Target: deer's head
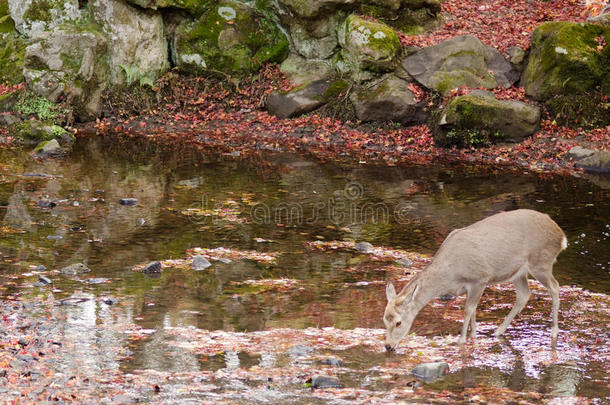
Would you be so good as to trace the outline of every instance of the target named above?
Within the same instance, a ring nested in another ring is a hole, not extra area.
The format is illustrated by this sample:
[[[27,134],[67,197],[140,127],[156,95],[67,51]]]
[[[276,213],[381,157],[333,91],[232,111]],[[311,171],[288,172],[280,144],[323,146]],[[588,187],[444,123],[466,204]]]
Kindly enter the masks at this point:
[[[414,303],[418,288],[418,284],[411,283],[405,287],[398,295],[391,281],[386,287],[386,294],[388,302],[386,306],[383,320],[386,327],[385,349],[389,351],[393,351],[401,340],[409,331],[413,321],[418,312],[415,307]]]

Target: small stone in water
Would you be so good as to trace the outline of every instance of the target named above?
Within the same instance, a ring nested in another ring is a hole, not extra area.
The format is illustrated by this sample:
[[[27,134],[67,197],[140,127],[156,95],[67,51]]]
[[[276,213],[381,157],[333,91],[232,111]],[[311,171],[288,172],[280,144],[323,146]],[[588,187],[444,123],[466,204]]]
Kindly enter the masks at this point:
[[[406,258],[401,258],[395,261],[399,265],[406,267],[410,267],[414,264],[413,263],[410,259]]]
[[[211,266],[212,265],[205,257],[201,255],[196,255],[193,259],[191,266],[192,269],[196,271],[200,271],[205,269]]]
[[[149,263],[142,271],[142,273],[159,273],[162,271],[160,262],[156,261]]]
[[[101,284],[106,282],[110,279],[106,278],[90,278],[86,280],[86,283],[91,284]]]
[[[134,198],[122,198],[119,200],[119,204],[127,206],[134,206],[138,204],[138,199]]]
[[[37,202],[37,206],[41,208],[52,208],[56,206],[57,204],[54,202],[47,199],[42,199]]]
[[[63,236],[59,235],[49,235],[48,234],[47,239],[52,240],[59,240],[63,239]]]
[[[412,369],[411,374],[425,382],[431,382],[442,377],[443,377],[449,373],[449,367],[448,363],[444,362],[432,362],[430,363],[423,363],[418,365]]]
[[[35,270],[38,271],[42,271],[46,270],[46,267],[43,265],[39,265],[35,267]]]
[[[367,242],[360,242],[354,246],[355,250],[359,251],[363,253],[368,253],[373,251],[374,249],[373,245],[371,243]]]
[[[333,356],[322,359],[320,362],[321,364],[339,367],[342,367],[344,364],[343,360],[337,357]]]
[[[309,382],[310,382],[312,388],[341,388],[342,386],[339,379],[336,377],[332,376],[318,375],[314,375]]]
[[[107,305],[113,305],[119,302],[120,301],[116,298],[112,297],[103,297],[101,301]]]
[[[45,285],[52,284],[52,280],[47,277],[43,276],[39,276],[39,282],[43,283],[43,285]]]
[[[60,270],[61,273],[65,275],[75,275],[90,272],[91,270],[85,264],[81,263],[76,263],[65,267]]]

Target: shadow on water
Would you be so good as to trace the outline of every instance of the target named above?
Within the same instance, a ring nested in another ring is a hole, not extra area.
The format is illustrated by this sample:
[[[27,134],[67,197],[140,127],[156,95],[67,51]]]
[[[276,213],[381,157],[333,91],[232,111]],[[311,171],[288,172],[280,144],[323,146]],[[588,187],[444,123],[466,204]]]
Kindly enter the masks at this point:
[[[36,276],[22,277],[38,265],[55,270],[75,262],[86,262],[93,271],[85,276],[68,278],[53,274],[57,297],[79,294],[130,296],[124,315],[144,328],[193,327],[209,330],[252,331],[283,327],[296,328],[335,326],[339,328],[380,328],[384,304],[383,283],[355,284],[359,281],[384,281],[392,275],[361,266],[359,254],[347,251],[317,252],[305,249],[303,243],[318,240],[355,240],[432,255],[450,231],[505,209],[530,208],[548,213],[565,231],[571,244],[554,267],[559,283],[578,286],[600,293],[610,294],[610,189],[584,179],[486,167],[478,168],[465,165],[402,166],[348,165],[321,162],[292,154],[262,155],[239,161],[227,156],[204,154],[183,146],[163,147],[149,141],[102,139],[78,140],[70,158],[34,162],[22,151],[0,151],[0,217],[2,226],[0,276],[5,281],[0,296],[24,290],[21,280],[34,281]],[[430,387],[458,391],[471,384],[485,384],[519,390],[599,396],[598,387],[587,383],[586,373],[595,373],[594,365],[551,364],[533,377],[519,369],[518,360],[511,371],[489,367],[466,367]],[[222,369],[265,364],[265,356],[239,352],[195,358],[168,349],[161,343],[166,337],[160,331],[135,345],[133,356],[121,366],[127,370],[146,368],[177,371]],[[154,278],[130,270],[135,265],[150,261],[184,257],[187,249],[195,247],[219,247],[280,253],[276,263],[268,265],[245,261],[214,264],[209,270],[198,272],[176,269]],[[346,369],[367,370],[388,360],[382,354],[342,351]],[[286,291],[239,285],[244,279],[301,279],[304,288]],[[107,277],[108,283],[90,285],[82,282],[92,277]],[[139,199],[136,206],[123,206],[117,201],[126,197]],[[355,386],[368,384],[359,373],[348,383]],[[431,330],[432,334],[448,331],[447,323]],[[207,215],[186,215],[191,208]]]

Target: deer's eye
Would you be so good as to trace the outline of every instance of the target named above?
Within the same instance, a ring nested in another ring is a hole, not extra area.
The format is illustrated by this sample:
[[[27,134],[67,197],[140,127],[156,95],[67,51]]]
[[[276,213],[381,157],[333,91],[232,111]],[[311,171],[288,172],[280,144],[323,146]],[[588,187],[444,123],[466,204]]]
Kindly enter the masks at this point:
[[[399,327],[402,323],[403,322],[399,321],[396,323],[396,327]]]

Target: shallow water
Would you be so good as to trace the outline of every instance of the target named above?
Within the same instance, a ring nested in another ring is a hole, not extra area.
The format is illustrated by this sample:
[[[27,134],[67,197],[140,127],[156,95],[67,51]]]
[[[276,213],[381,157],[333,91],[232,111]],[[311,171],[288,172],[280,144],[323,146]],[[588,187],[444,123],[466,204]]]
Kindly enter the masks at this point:
[[[120,144],[114,139],[79,140],[69,158],[34,162],[24,151],[0,151],[0,214],[1,224],[0,297],[19,292],[35,295],[46,289],[31,286],[37,279],[35,266],[43,265],[50,270],[85,261],[93,272],[72,279],[50,272],[57,299],[75,296],[99,297],[110,294],[123,300],[119,318],[111,322],[131,322],[157,333],[129,345],[134,354],[117,366],[126,371],[147,369],[182,372],[253,367],[271,361],[258,354],[238,352],[203,358],[170,350],[162,328],[193,326],[204,330],[253,331],[281,328],[335,327],[343,329],[383,327],[381,317],[385,303],[382,282],[393,275],[362,265],[367,259],[353,251],[338,250],[330,253],[305,249],[304,242],[351,240],[431,255],[450,231],[505,209],[531,208],[548,213],[565,230],[571,245],[560,255],[554,272],[560,284],[610,294],[610,191],[584,179],[523,171],[477,168],[466,165],[404,166],[353,165],[321,162],[303,156],[288,154],[263,155],[241,160],[230,156],[202,154],[186,147],[163,148],[151,142],[130,140]],[[598,365],[594,361],[577,366],[572,388],[550,388],[544,381],[548,372],[570,374],[570,366],[550,367],[538,374],[523,372],[517,365],[508,371],[495,367],[466,367],[429,387],[460,391],[473,382],[523,391],[569,390],[568,394],[603,398],[598,385],[587,383]],[[227,263],[216,262],[203,272],[167,268],[158,278],[132,271],[132,266],[155,260],[182,258],[191,247],[219,247],[280,253],[274,264],[237,260]],[[74,331],[105,322],[104,307],[93,300],[71,307]],[[373,368],[389,361],[381,352],[364,355],[358,350],[337,352],[354,372]],[[424,312],[414,327],[417,333],[429,336],[458,332],[459,325],[426,318]],[[303,289],[264,289],[237,283],[246,279],[301,279]],[[366,386],[367,375],[344,373],[346,386]],[[137,206],[119,205],[119,198],[138,198]],[[290,363],[290,354],[271,360],[277,365]],[[85,279],[107,277],[109,282],[91,285]],[[482,314],[482,320],[499,321],[497,314]],[[40,199],[54,202],[55,207],[40,207]],[[386,387],[377,380],[368,386]]]

